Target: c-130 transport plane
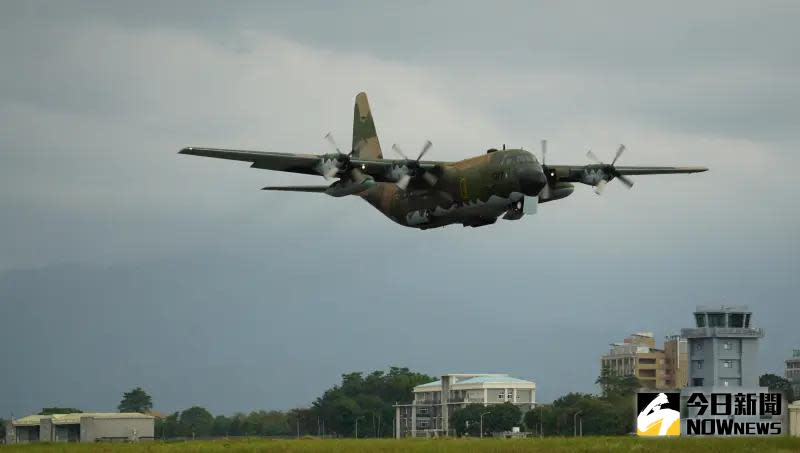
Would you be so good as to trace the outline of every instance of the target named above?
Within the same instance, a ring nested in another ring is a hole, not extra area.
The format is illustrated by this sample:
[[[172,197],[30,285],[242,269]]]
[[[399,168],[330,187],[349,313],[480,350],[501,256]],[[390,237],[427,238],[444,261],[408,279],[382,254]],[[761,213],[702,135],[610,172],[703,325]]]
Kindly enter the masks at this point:
[[[361,197],[397,224],[424,230],[454,224],[476,227],[495,223],[498,217],[508,220],[519,220],[526,214],[535,213],[538,204],[564,198],[572,194],[575,182],[591,185],[599,195],[607,183],[616,178],[630,188],[633,184],[628,175],[691,173],[707,171],[705,167],[627,167],[614,165],[625,149],[622,144],[610,164],[602,163],[590,150],[587,154],[595,163],[581,166],[545,164],[546,142],[542,141],[542,163],[529,151],[519,149],[489,149],[485,154],[455,162],[421,160],[433,145],[427,140],[416,158],[408,158],[396,144],[392,148],[402,159],[384,159],[366,93],[357,94],[355,102],[352,147],[347,154],[341,151],[329,133],[325,138],[335,147],[335,153],[316,155],[192,147],[183,148],[179,153],[251,162],[253,168],[274,170],[323,176],[327,179],[339,178],[330,185],[306,186],[264,187],[263,190],[325,193],[334,197],[353,195]]]

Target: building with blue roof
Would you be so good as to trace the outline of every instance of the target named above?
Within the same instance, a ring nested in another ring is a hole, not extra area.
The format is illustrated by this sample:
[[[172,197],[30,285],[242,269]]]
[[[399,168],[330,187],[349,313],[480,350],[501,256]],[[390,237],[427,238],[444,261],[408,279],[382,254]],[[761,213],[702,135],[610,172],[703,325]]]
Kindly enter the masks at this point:
[[[432,437],[454,435],[449,426],[449,417],[453,412],[470,404],[480,404],[487,405],[510,403],[519,406],[523,414],[535,406],[536,386],[534,382],[509,376],[508,374],[448,374],[442,376],[439,380],[417,386],[413,389],[414,399],[410,404],[396,404],[395,429],[395,437]]]

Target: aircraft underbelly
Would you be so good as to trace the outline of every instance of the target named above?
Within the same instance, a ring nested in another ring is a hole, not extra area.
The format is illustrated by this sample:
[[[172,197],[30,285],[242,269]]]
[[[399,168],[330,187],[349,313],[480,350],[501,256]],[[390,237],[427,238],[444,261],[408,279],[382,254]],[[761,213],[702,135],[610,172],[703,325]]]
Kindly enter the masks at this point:
[[[378,183],[372,188],[359,195],[367,201],[393,221],[404,226],[424,229],[433,228],[454,224],[462,224],[472,226],[478,226],[493,223],[497,218],[508,210],[510,204],[516,201],[515,193],[508,197],[492,195],[486,200],[475,199],[464,202],[453,201],[452,197],[442,192],[434,191],[422,191],[415,193],[406,193],[397,189],[394,184]]]
[[[451,224],[460,224],[476,226],[493,223],[501,215],[506,212],[510,203],[510,199],[496,196],[491,196],[487,201],[476,200],[466,203],[454,202],[447,205],[432,203],[418,203],[410,202],[403,218],[403,223],[408,226],[420,228],[430,228],[443,226]]]

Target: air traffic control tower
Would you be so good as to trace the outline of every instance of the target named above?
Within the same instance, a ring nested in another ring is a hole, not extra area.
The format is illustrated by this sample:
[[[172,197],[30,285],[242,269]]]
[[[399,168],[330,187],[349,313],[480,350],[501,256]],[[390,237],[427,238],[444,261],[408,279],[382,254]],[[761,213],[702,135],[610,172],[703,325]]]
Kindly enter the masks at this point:
[[[752,312],[745,306],[724,306],[718,307],[698,306],[694,314],[696,328],[682,329],[682,336],[688,340],[689,366],[688,387],[722,387],[721,391],[730,391],[724,387],[758,387],[758,366],[757,362],[758,340],[764,336],[763,329],[751,327]]]
[[[759,386],[757,355],[759,339],[764,336],[764,331],[751,325],[752,313],[747,306],[698,306],[694,312],[695,328],[682,328],[681,335],[687,339],[689,360],[688,386],[681,390],[681,399],[686,401],[693,392],[703,393],[707,395],[713,393],[766,393],[769,389]],[[729,418],[739,421],[758,421],[758,416],[748,416],[736,415]],[[697,417],[697,409],[691,408],[686,416]],[[723,418],[707,414],[703,418]],[[681,426],[684,433],[687,427]]]

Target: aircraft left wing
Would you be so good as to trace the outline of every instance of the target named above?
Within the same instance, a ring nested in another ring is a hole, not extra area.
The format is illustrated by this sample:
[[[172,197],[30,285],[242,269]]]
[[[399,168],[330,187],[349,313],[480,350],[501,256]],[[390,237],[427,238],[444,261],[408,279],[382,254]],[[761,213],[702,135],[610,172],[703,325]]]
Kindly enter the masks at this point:
[[[611,170],[623,175],[644,175],[667,174],[683,174],[705,172],[709,168],[692,166],[676,167],[618,166],[613,166],[601,164],[592,164],[588,165],[575,166],[567,165],[547,165],[546,169],[548,173],[548,177],[554,177],[563,182],[585,182],[587,175],[598,174]]]
[[[623,166],[615,166],[616,170],[621,174],[626,175],[640,175],[663,174],[683,174],[704,172],[709,169],[705,167],[645,167]]]

